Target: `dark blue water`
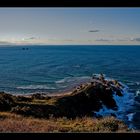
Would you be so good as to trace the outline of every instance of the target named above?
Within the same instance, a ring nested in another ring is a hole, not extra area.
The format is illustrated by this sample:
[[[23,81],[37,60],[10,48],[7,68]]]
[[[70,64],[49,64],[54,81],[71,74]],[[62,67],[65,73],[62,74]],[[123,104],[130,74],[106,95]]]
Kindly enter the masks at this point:
[[[135,104],[133,108],[135,113],[134,117],[133,122],[137,128],[140,128],[140,118],[139,120],[140,113],[139,109],[140,105],[140,46],[86,46],[27,46],[28,50],[21,49],[25,46],[7,47],[0,47],[0,91],[9,92],[15,94],[21,94],[41,92],[50,93],[67,90],[73,87],[78,83],[82,81],[88,80],[92,74],[97,73],[102,73],[109,77],[116,79],[127,85],[128,85],[130,92],[134,93],[135,99]]]

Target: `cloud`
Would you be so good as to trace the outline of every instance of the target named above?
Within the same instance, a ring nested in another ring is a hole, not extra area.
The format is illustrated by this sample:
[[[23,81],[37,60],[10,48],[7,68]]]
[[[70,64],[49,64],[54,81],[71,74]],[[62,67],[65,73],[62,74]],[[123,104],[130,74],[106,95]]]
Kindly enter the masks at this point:
[[[110,39],[106,39],[100,38],[102,39],[97,39],[94,41],[104,41],[108,42],[109,41],[114,41]]]
[[[0,45],[12,45],[13,43],[6,41],[0,41]]]
[[[108,39],[102,38],[98,39],[95,40],[97,41],[104,41],[108,42],[117,41],[123,41],[121,42],[126,41],[132,41],[132,39],[127,38],[129,39],[123,38],[125,39],[115,38],[110,38]],[[139,39],[139,41],[140,41],[140,40]]]
[[[136,41],[140,41],[140,38],[135,38]]]
[[[133,41],[137,41],[140,42],[140,38],[132,38],[129,40]]]
[[[22,38],[23,41],[34,40],[38,38],[36,37],[31,37],[27,38]]]
[[[129,41],[131,39],[117,39],[117,41]]]
[[[70,39],[66,39],[61,41],[70,41],[70,42],[75,40]]]
[[[131,38],[122,39],[118,39],[118,41],[135,41],[140,42],[140,38],[138,37],[139,38],[135,38],[131,37]]]
[[[30,37],[29,40],[37,39],[36,38],[36,37]]]
[[[53,41],[57,41],[68,42],[72,42],[77,40],[69,39],[49,39],[48,40]]]
[[[92,33],[93,32],[99,32],[101,30],[96,30],[98,29],[94,30],[89,30],[88,32]]]

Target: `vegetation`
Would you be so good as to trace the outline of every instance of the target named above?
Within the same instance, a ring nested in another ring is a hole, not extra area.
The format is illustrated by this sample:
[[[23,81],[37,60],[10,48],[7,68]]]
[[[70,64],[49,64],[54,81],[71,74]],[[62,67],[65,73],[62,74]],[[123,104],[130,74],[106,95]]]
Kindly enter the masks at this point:
[[[121,92],[122,85],[116,81],[106,81],[102,75],[98,78],[94,78],[92,82],[80,86],[73,90],[70,94],[66,94],[58,96],[48,96],[44,94],[39,94],[39,93],[28,96],[16,96],[2,92],[0,94],[0,132],[97,132],[101,132],[108,131],[106,132],[119,131],[126,131],[127,127],[120,121],[112,117],[106,118],[97,118],[96,114],[96,111],[99,111],[104,105],[110,109],[117,110],[117,104],[113,98],[113,94],[116,94],[118,96],[124,96]],[[95,118],[97,119],[93,119],[93,114]],[[114,116],[114,114],[111,115]]]
[[[129,132],[127,127],[123,122],[118,120],[113,117],[108,117],[101,119],[94,119],[90,117],[85,117],[72,119],[68,119],[64,117],[60,118],[57,118],[51,117],[48,119],[41,119],[30,117],[25,117],[11,113],[5,112],[1,112],[0,115],[0,132],[38,132],[36,133],[45,132]]]

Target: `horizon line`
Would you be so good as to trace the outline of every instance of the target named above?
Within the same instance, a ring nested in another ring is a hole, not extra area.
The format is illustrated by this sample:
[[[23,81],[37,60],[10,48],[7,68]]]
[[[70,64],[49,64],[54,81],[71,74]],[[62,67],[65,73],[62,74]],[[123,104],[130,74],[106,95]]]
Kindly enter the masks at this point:
[[[85,46],[83,45],[90,46],[140,46],[140,44],[57,44],[59,45],[55,44],[22,44],[24,45],[20,44],[16,44],[12,45],[13,44],[5,45],[0,44],[0,48],[2,46]]]

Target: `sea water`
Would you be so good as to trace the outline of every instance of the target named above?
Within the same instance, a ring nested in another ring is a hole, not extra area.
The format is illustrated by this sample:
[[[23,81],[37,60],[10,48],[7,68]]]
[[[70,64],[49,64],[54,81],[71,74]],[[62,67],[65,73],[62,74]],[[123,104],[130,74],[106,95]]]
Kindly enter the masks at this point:
[[[116,46],[102,45],[98,46],[94,45],[59,45],[35,46],[0,46],[0,91],[3,91],[7,93],[18,94],[44,93],[49,93],[53,94],[57,92],[63,92],[71,89],[82,82],[88,81],[93,74],[104,73],[107,77],[115,79],[121,82],[128,87],[123,102],[120,98],[115,97],[119,105],[125,107],[121,107],[121,112],[126,115],[122,118],[125,120],[135,128],[140,129],[140,91],[140,46],[133,46],[127,45],[121,46],[114,45]],[[121,100],[121,103],[125,103],[120,105],[120,100]]]

